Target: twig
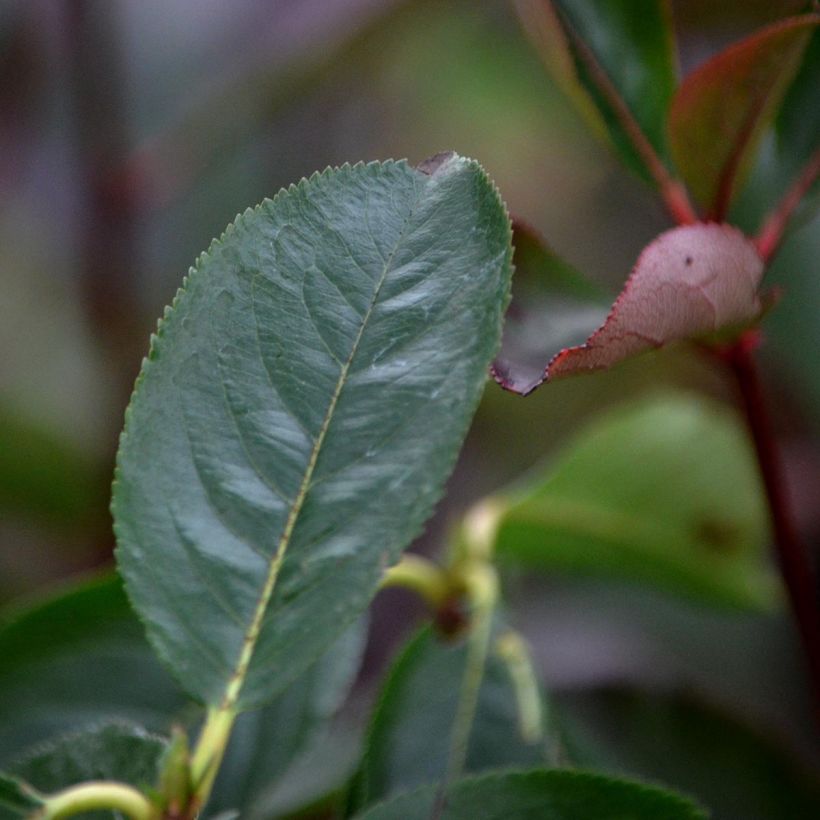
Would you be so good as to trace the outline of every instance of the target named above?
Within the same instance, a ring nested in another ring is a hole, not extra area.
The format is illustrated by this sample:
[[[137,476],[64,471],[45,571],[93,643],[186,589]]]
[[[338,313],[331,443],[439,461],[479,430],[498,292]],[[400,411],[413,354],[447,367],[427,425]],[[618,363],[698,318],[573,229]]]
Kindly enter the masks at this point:
[[[763,225],[755,239],[755,243],[762,258],[768,263],[779,248],[791,218],[803,198],[808,192],[820,174],[820,149],[817,149],[805,166],[801,170],[781,200],[764,221]]]
[[[814,574],[807,550],[801,541],[788,497],[783,466],[772,423],[766,404],[753,352],[760,342],[759,331],[750,331],[724,353],[737,379],[748,423],[754,443],[770,509],[776,551],[779,565],[789,596],[807,658],[813,681],[817,706],[820,710],[820,618]]]

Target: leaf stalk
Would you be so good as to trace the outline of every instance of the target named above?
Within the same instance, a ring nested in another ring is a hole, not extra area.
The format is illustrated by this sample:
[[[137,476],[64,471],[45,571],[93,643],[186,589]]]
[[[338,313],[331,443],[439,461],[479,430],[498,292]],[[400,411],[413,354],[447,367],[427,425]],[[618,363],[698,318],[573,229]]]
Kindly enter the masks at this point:
[[[40,820],[61,820],[85,812],[109,809],[121,812],[133,820],[158,820],[158,810],[145,795],[130,785],[112,781],[91,781],[71,787],[46,798],[45,805],[31,817]]]

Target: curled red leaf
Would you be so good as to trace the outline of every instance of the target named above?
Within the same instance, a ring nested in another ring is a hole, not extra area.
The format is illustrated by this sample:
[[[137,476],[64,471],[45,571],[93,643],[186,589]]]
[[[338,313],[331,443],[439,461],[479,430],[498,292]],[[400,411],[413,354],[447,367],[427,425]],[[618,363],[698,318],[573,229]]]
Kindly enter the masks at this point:
[[[549,362],[540,381],[521,389],[509,370],[495,368],[492,375],[503,388],[526,395],[545,382],[579,373],[609,368],[622,360],[673,341],[706,336],[736,325],[742,326],[756,319],[763,312],[759,290],[764,264],[752,241],[736,228],[725,224],[699,223],[675,228],[660,235],[643,250],[632,272],[604,322],[583,344],[561,350]]]

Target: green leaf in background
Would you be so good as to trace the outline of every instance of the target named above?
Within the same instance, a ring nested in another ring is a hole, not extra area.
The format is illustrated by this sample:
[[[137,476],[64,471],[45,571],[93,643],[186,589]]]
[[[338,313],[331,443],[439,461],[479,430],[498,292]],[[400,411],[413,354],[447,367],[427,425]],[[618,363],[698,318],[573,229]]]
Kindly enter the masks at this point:
[[[645,778],[691,794],[712,811],[714,820],[788,820],[820,816],[820,779],[803,770],[775,744],[776,738],[752,730],[697,701],[684,697],[617,690],[570,692],[556,694],[555,713],[568,756],[575,764],[620,775]]]
[[[486,538],[503,559],[536,569],[617,576],[716,604],[764,609],[779,601],[779,586],[765,556],[767,525],[761,488],[746,435],[734,415],[709,400],[693,396],[669,394],[612,412],[581,434],[541,477],[534,477],[529,484],[482,502],[465,521],[465,537]]]
[[[131,610],[118,577],[107,577],[80,585],[15,616],[0,628],[0,767],[54,736],[98,726],[101,722],[122,721],[147,727],[152,732],[166,733],[175,722],[192,726],[201,716],[201,707],[188,701],[157,659],[146,640],[144,630]],[[271,791],[287,773],[288,765],[322,741],[324,730],[348,692],[357,673],[364,641],[365,625],[362,620],[356,622],[290,687],[262,709],[239,718],[223,764],[223,776],[216,783],[210,807],[250,805],[264,791]]]
[[[548,66],[563,89],[587,117],[592,111],[602,119],[614,145],[631,168],[648,180],[653,176],[641,151],[636,148],[635,131],[640,133],[657,156],[664,159],[667,154],[665,127],[666,117],[677,82],[677,69],[669,3],[664,0],[643,1],[637,14],[633,0],[611,0],[601,3],[591,3],[584,0],[515,0],[526,29],[543,53]]]
[[[447,771],[452,729],[456,716],[468,650],[465,643],[454,644],[445,642],[430,628],[424,628],[405,648],[390,671],[371,722],[363,762],[356,780],[353,799],[358,808],[415,786],[442,781]],[[470,733],[465,767],[470,772],[514,766],[530,766],[548,762],[552,754],[547,732],[544,697],[539,691],[535,726],[522,726],[519,695],[510,668],[497,652],[491,652],[486,664]]]
[[[6,816],[11,817],[19,816],[24,817],[44,804],[37,793],[29,786],[17,778],[0,773],[0,817]]]
[[[0,403],[0,516],[16,516],[60,526],[77,525],[92,509],[99,490],[95,465],[86,455],[69,443]]]
[[[684,798],[656,787],[585,772],[553,770],[549,771],[513,772],[469,778],[459,781],[447,791],[445,804],[439,814],[432,814],[440,796],[435,787],[425,787],[398,797],[358,815],[359,820],[428,820],[432,815],[444,820],[464,820],[469,817],[484,820],[636,820],[705,820],[706,816],[695,804]]]
[[[553,352],[582,343],[593,329],[601,325],[609,312],[611,302],[590,282],[558,256],[529,225],[516,218],[513,222],[514,265],[513,298],[506,316],[501,349],[492,369],[495,380],[519,393],[527,394],[543,381],[545,363]]]
[[[509,220],[496,190],[476,162],[444,154],[420,170],[401,162],[344,167],[311,177],[241,216],[199,261],[161,323],[135,390],[121,441],[113,503],[119,547],[117,557],[131,597],[158,652],[194,696],[227,709],[257,707],[290,684],[369,603],[383,571],[419,531],[441,493],[485,383],[487,366],[496,350],[509,289],[511,252]]]
[[[159,762],[166,745],[164,740],[137,727],[126,724],[113,724],[81,733],[66,735],[40,747],[24,758],[11,765],[10,771],[44,794],[53,793],[85,781],[96,780],[115,780],[139,787],[152,787],[156,782]],[[112,811],[90,815],[94,817],[120,818],[120,814]]]
[[[720,52],[688,76],[677,91],[669,115],[669,136],[674,161],[697,199],[708,208],[711,217],[722,220],[749,167],[763,130],[772,120],[797,71],[813,29],[820,21],[820,14],[807,14],[773,24]]]
[[[53,736],[114,720],[131,722],[164,733],[174,719],[181,718],[188,701],[156,659],[144,637],[144,631],[129,606],[118,578],[108,577],[83,584],[0,622],[0,767],[28,748]]]

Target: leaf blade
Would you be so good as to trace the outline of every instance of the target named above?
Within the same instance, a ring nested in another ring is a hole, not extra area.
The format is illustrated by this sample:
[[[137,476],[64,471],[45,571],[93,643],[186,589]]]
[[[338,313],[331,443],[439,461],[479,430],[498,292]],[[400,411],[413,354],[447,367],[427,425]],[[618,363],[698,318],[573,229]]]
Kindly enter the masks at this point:
[[[476,507],[476,515],[486,509],[494,517],[490,544],[502,559],[542,570],[626,578],[722,606],[768,609],[779,600],[779,586],[765,559],[766,522],[761,487],[745,433],[726,411],[700,398],[671,395],[616,410],[587,430],[545,474],[499,498],[490,498]],[[470,514],[464,528],[469,533]]]
[[[475,163],[451,155],[430,175],[401,163],[348,167],[313,177],[240,218],[201,261],[161,326],[132,401],[121,443],[113,505],[119,544],[118,557],[134,605],[145,619],[152,642],[193,694],[209,703],[220,703],[227,688],[243,709],[258,705],[286,686],[369,601],[382,570],[418,531],[439,494],[482,388],[486,369],[500,335],[500,315],[509,287],[509,227],[499,195]],[[355,532],[363,513],[370,541]],[[180,409],[166,407],[168,395],[176,398]],[[274,591],[277,562],[285,559]]]
[[[560,770],[536,770],[529,772],[515,772],[463,779],[448,790],[442,809],[438,815],[443,820],[454,820],[467,817],[481,817],[485,820],[526,820],[537,817],[547,820],[575,820],[579,818],[616,817],[628,820],[705,820],[706,816],[695,804],[680,796],[657,787],[580,771]],[[361,820],[426,820],[437,805],[437,790],[433,787],[426,787],[393,799],[357,816]]]
[[[720,52],[688,76],[677,91],[669,113],[669,138],[673,157],[679,170],[697,199],[707,207],[712,217],[719,220],[724,218],[734,195],[742,181],[764,128],[770,122],[792,79],[814,28],[820,21],[820,15],[808,14],[775,23]]]

